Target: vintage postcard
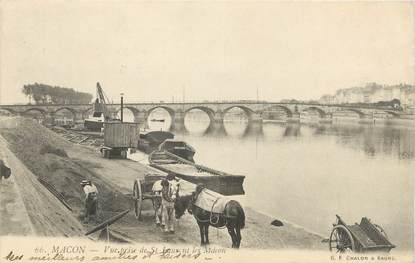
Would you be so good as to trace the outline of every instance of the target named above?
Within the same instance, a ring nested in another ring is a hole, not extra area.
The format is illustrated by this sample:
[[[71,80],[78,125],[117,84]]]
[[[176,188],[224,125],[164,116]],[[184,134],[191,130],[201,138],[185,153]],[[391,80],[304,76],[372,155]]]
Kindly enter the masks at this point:
[[[367,262],[414,262],[414,189],[415,155],[414,3],[410,1],[233,1],[45,0],[0,0],[0,262]]]

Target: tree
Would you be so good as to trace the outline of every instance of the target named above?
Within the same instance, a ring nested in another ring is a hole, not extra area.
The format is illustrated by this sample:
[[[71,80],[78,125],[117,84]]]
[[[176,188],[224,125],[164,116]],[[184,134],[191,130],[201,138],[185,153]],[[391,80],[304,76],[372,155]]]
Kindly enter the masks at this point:
[[[22,89],[22,93],[26,95],[29,99],[29,103],[32,103],[32,99],[36,104],[89,104],[93,97],[90,93],[78,92],[71,88],[68,88],[56,86],[52,86],[45,84],[33,83],[35,84],[30,84],[24,85]]]

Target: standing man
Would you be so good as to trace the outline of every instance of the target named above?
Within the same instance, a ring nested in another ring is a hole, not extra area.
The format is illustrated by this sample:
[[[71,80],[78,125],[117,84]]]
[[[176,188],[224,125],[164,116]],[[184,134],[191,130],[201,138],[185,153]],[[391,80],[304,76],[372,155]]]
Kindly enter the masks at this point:
[[[163,220],[165,224],[164,232],[166,233],[171,232],[169,233],[174,233],[175,216],[174,204],[178,194],[179,188],[179,184],[175,179],[175,175],[169,174],[166,179],[162,181],[162,192]]]
[[[89,180],[82,180],[81,185],[85,194],[85,212],[84,223],[88,224],[89,222],[90,217],[93,217],[96,223],[98,208],[98,191],[95,185]]]

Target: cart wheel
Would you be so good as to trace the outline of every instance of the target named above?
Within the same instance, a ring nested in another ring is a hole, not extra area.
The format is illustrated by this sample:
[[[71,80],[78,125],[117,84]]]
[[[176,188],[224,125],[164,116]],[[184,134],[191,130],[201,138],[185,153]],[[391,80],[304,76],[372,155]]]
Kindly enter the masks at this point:
[[[388,239],[388,236],[386,232],[380,225],[374,224],[373,224],[383,236],[387,239]]]
[[[141,218],[141,211],[142,203],[143,199],[142,192],[141,184],[139,179],[136,179],[134,183],[133,190],[134,207],[134,211],[136,219],[140,220]]]
[[[354,241],[351,234],[347,228],[342,225],[338,225],[333,228],[333,229],[330,236],[329,243],[329,247],[330,251],[336,250],[336,252],[343,253],[349,251],[355,251],[355,246]]]

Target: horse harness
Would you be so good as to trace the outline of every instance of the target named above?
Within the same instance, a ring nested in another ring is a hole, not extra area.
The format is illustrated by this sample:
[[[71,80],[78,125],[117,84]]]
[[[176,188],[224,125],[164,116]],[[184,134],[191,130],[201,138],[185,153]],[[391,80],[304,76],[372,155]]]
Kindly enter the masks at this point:
[[[227,223],[227,216],[225,216],[223,212],[221,213],[217,213],[213,212],[213,210],[215,206],[221,198],[219,197],[215,199],[209,212],[210,213],[209,218],[210,219],[203,220],[199,218],[198,218],[196,214],[193,214],[193,215],[198,222],[205,223],[209,222],[213,226],[219,223],[221,216],[224,218],[224,226],[216,228],[225,228]],[[199,192],[192,198],[191,202],[191,206],[196,206],[195,203],[197,199],[199,196],[200,192]],[[226,203],[224,208],[223,211],[225,211],[227,207],[228,203]],[[216,222],[213,221],[213,218],[216,217]],[[199,208],[205,211],[207,211],[205,209],[201,208]],[[188,208],[188,212],[193,213],[189,210]]]
[[[180,188],[176,187],[175,192],[173,192],[172,183],[167,181],[168,182],[168,186],[163,186],[162,191],[161,189],[161,194],[162,198],[168,202],[174,202],[175,200],[176,199],[172,197],[179,195],[178,194],[179,189]]]

